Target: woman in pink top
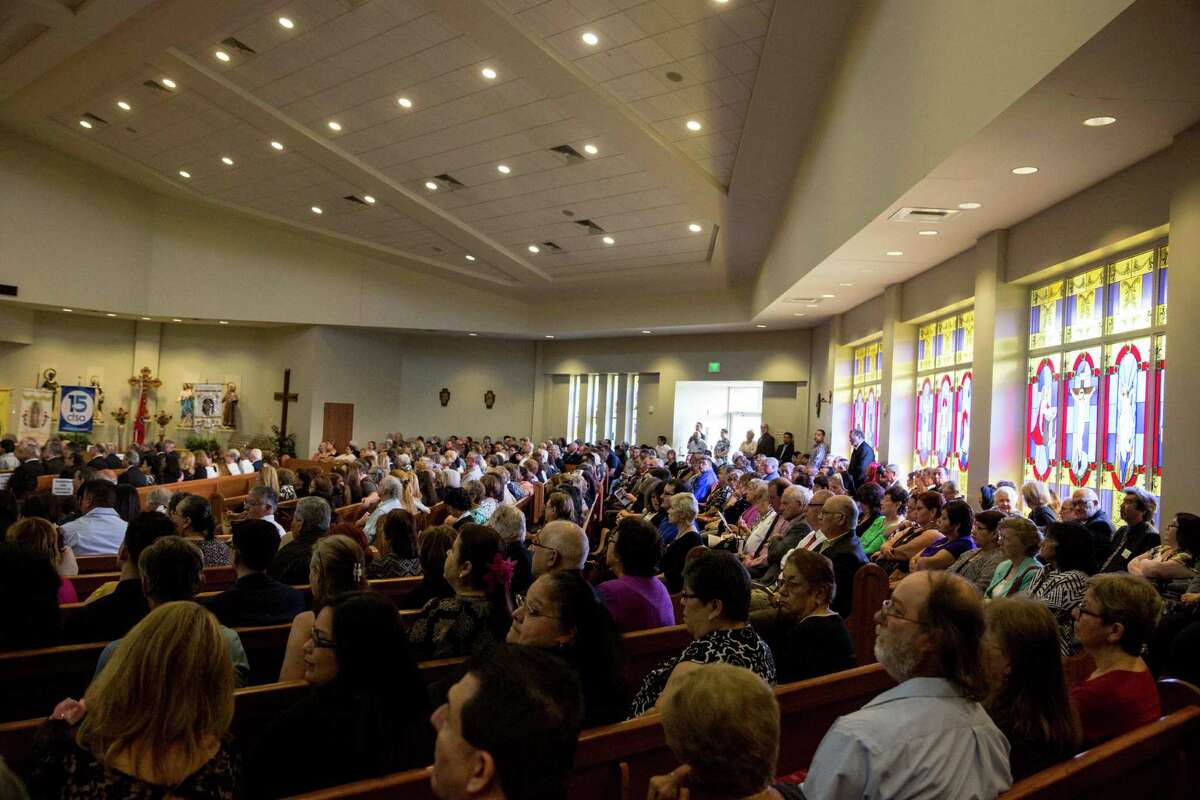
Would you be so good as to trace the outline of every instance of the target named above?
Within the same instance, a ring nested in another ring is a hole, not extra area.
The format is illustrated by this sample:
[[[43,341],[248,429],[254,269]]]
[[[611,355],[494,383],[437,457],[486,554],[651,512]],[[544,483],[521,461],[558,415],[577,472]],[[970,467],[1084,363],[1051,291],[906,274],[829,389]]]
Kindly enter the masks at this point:
[[[654,576],[660,555],[659,535],[652,525],[641,517],[626,517],[621,520],[609,538],[606,561],[618,579],[601,583],[597,588],[620,632],[625,632],[675,625],[674,610],[669,593],[664,583]]]
[[[78,574],[78,566],[72,549],[68,546],[62,545],[58,527],[41,517],[25,517],[9,527],[5,536],[6,540],[29,548],[48,558],[61,577],[58,594],[58,604],[78,602],[77,593],[72,582],[66,577]]]
[[[1154,721],[1162,714],[1154,677],[1140,656],[1162,615],[1162,601],[1152,584],[1143,578],[1124,573],[1113,573],[1093,576],[1082,602],[1074,609],[1076,639],[1094,659],[1096,668],[1089,678],[1072,689],[1071,696],[1080,717],[1085,747],[1090,747]]]

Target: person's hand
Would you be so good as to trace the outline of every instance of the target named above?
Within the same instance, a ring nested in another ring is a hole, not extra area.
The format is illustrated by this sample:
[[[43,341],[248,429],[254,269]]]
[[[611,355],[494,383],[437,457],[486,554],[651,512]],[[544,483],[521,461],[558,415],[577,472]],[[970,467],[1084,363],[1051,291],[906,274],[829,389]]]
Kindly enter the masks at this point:
[[[686,782],[690,774],[690,767],[684,765],[666,775],[652,777],[650,781],[647,800],[676,800],[679,796],[679,791]]]
[[[86,704],[85,700],[76,700],[72,698],[66,698],[58,703],[55,707],[51,715],[51,719],[63,721],[70,725],[74,725],[81,721],[86,713]]]
[[[1181,598],[1181,602],[1186,603],[1191,603],[1200,601],[1200,593],[1184,593]]]

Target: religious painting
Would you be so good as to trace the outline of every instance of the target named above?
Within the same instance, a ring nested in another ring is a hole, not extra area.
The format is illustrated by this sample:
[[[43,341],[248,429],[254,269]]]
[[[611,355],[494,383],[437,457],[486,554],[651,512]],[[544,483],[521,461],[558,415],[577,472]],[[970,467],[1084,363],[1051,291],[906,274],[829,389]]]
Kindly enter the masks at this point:
[[[22,389],[20,415],[18,434],[19,439],[30,438],[42,445],[48,440],[51,431],[52,407],[55,391],[40,389]]]
[[[1154,251],[1152,250],[1112,263],[1109,267],[1108,314],[1105,325],[1105,333],[1120,333],[1148,327],[1152,324],[1153,304]]]
[[[222,394],[225,388],[222,383],[196,383],[193,387],[193,427],[197,430],[211,430],[220,426],[222,421],[222,409],[221,402]]]
[[[1156,294],[1156,324],[1160,326],[1167,324],[1168,274],[1168,267],[1169,245],[1164,245],[1158,250],[1159,265]]]
[[[1105,433],[1104,468],[1111,479],[1113,489],[1120,490],[1137,484],[1145,468],[1147,421],[1148,362],[1150,342],[1147,338],[1127,342],[1111,344],[1106,347],[1105,387],[1107,400],[1104,410],[1104,427]]]
[[[488,410],[492,409],[494,405],[496,397],[495,392],[489,389],[485,392],[484,399],[485,405]]]
[[[916,398],[916,407],[915,449],[916,459],[920,467],[927,467],[932,465],[931,457],[933,452],[933,435],[935,407],[935,398],[932,378],[927,377],[922,382]]]
[[[936,337],[937,325],[932,322],[918,327],[917,352],[917,370],[921,372],[935,368],[934,342]]]
[[[12,398],[12,390],[7,388],[0,389],[0,437],[6,436],[12,432],[12,427],[10,421]]]
[[[1032,291],[1030,303],[1030,325],[1029,348],[1032,350],[1055,345],[1061,343],[1063,308],[1063,281],[1060,280]]]
[[[954,450],[955,417],[954,410],[955,386],[953,377],[947,374],[939,377],[933,433],[936,461],[938,465],[945,466]]]
[[[1030,360],[1028,377],[1026,417],[1026,478],[1051,483],[1057,483],[1056,467],[1058,463],[1059,447],[1058,435],[1061,422],[1059,413],[1060,403],[1060,378],[1057,355]]]
[[[1098,347],[1066,354],[1064,378],[1065,391],[1064,447],[1063,458],[1067,478],[1072,488],[1094,486],[1097,467],[1097,435],[1100,416],[1100,353]]]
[[[862,430],[872,448],[878,447],[879,435],[880,396],[875,386],[868,387],[864,410],[865,418]]]
[[[962,313],[959,317],[959,323],[956,330],[955,351],[955,360],[957,364],[963,364],[971,362],[973,358],[974,330],[974,311],[970,310]]]
[[[1155,371],[1154,375],[1156,404],[1155,422],[1153,426],[1154,434],[1149,487],[1151,493],[1157,496],[1161,496],[1162,486],[1162,463],[1164,416],[1164,394],[1166,366],[1166,335],[1160,335],[1155,338]]]
[[[955,401],[955,422],[956,430],[955,434],[958,468],[964,474],[969,467],[970,434],[972,399],[973,375],[969,370],[962,373],[959,378]]]
[[[1064,340],[1069,343],[1092,339],[1102,335],[1104,314],[1103,299],[1105,283],[1105,268],[1101,266],[1072,277],[1067,280],[1066,315],[1066,323],[1064,329]]]

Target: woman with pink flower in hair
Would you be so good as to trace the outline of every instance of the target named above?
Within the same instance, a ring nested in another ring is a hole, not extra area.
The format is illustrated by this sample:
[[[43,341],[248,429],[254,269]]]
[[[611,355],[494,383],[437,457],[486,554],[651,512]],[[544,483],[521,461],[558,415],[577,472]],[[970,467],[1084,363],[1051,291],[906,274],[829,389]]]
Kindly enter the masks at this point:
[[[504,557],[504,545],[498,533],[490,527],[467,523],[459,531],[452,549],[446,556],[443,575],[454,591],[454,597],[431,599],[422,609],[409,630],[409,640],[419,661],[468,656],[490,645],[504,640],[511,622],[512,613],[509,592],[513,563]]]

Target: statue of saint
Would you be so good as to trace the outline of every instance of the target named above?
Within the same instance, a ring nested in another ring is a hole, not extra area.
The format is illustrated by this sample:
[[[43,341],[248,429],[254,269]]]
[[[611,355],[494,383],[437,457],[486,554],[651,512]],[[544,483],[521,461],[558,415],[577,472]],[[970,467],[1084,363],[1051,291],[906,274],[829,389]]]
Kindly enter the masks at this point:
[[[194,423],[194,397],[193,384],[189,383],[184,383],[179,397],[180,409],[180,427],[192,427]]]
[[[105,396],[99,380],[99,376],[92,376],[89,380],[89,384],[95,391],[95,398],[96,408],[95,417],[102,420],[104,401]]]
[[[222,399],[222,426],[231,429],[236,428],[236,409],[238,402],[235,384],[231,382],[226,385],[226,390]]]

